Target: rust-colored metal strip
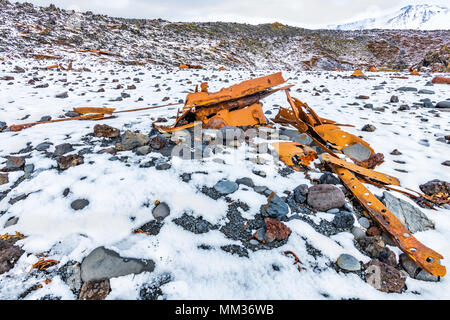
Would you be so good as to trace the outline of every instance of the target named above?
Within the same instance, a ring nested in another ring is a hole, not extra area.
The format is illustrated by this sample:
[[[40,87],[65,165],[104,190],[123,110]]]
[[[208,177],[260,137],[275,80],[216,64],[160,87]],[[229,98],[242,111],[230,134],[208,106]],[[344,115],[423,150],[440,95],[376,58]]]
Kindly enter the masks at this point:
[[[73,111],[80,114],[96,113],[97,114],[111,114],[116,110],[113,108],[106,108],[88,107],[79,107],[77,108],[73,108]]]
[[[192,128],[193,127],[201,124],[201,122],[194,122],[181,126],[177,127],[159,126],[154,124],[153,126],[158,130],[164,132],[169,133],[180,130]]]
[[[218,92],[214,93],[202,92],[197,92],[188,94],[186,100],[185,106],[203,106],[212,105],[229,100],[236,99],[262,91],[281,84],[285,82],[281,72],[274,74],[241,82],[241,83],[222,89]]]
[[[169,104],[157,106],[153,106],[140,108],[124,110],[116,111],[112,112],[115,114],[120,113],[124,113],[140,111],[155,109],[164,107],[180,105],[184,103],[171,103],[173,104]]]
[[[304,103],[300,100],[294,97],[293,99],[295,104],[299,109],[303,108],[303,107],[307,109],[310,114],[315,121],[315,123],[310,125],[321,125],[322,123],[321,119],[318,116],[313,109],[308,106],[308,105]]]
[[[82,116],[63,119],[59,119],[47,121],[36,122],[17,125],[12,125],[7,128],[12,132],[16,132],[36,125],[50,123],[62,122],[66,121],[79,120],[94,120],[109,119],[104,117],[104,114],[89,114],[91,115],[86,115]]]
[[[375,180],[387,184],[400,186],[399,180],[395,177],[362,167],[350,162],[345,161],[339,158],[330,155],[325,153],[320,155],[321,160],[343,167],[361,175]]]
[[[430,199],[427,199],[426,195],[421,194],[416,191],[406,188],[404,188],[417,194],[419,194],[417,196],[410,192],[382,184],[366,178],[365,177],[361,177],[361,182],[372,184],[378,187],[393,191],[404,194],[414,200],[419,200],[420,198],[421,203],[425,205],[429,208],[433,210],[436,210],[433,205]]]
[[[300,118],[299,111],[296,106],[289,93],[289,90],[285,90],[285,91],[287,98],[288,101],[292,109],[294,118],[297,123],[297,128],[300,132],[305,133],[307,130],[308,132],[308,127],[306,123]]]
[[[444,257],[442,255],[427,247],[417,240],[412,234],[388,208],[383,205],[348,169],[330,165],[339,176],[345,185],[353,194],[362,206],[368,211],[370,215],[377,223],[391,238],[395,244],[419,266],[434,276],[443,277],[446,273],[446,268],[438,262]]]

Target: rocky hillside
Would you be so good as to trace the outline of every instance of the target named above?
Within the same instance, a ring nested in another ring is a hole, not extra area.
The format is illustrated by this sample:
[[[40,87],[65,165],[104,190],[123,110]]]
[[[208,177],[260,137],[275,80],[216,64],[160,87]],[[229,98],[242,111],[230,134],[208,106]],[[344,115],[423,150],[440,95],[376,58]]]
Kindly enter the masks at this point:
[[[11,3],[6,0],[0,0],[0,56],[4,60],[16,58],[53,58],[60,63],[79,59],[84,56],[81,50],[103,50],[112,55],[102,56],[105,60],[119,61],[124,64],[151,64],[177,67],[180,63],[200,65],[208,68],[222,66],[229,68],[302,70],[329,70],[333,68],[350,69],[372,65],[397,69],[401,69],[420,64],[428,53],[450,43],[450,31],[376,30],[349,31],[327,30],[310,30],[283,25],[278,23],[254,25],[231,23],[177,23],[161,20],[145,20],[114,18],[89,12],[81,13],[59,9],[54,6],[38,7],[28,3]],[[441,69],[448,65],[447,60]]]

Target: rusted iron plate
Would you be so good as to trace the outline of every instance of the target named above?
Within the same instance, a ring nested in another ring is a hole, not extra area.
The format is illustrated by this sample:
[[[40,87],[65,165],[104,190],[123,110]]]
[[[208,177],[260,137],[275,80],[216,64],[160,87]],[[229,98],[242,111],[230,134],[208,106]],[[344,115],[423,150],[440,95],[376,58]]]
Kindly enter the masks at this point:
[[[338,175],[345,185],[352,193],[363,207],[368,211],[370,215],[377,223],[391,238],[395,244],[419,266],[434,276],[444,277],[446,273],[446,268],[440,264],[439,260],[443,259],[443,256],[419,242],[391,211],[382,204],[354,175],[347,169],[331,165],[333,169]]]
[[[281,72],[270,75],[245,81],[227,88],[223,88],[218,92],[214,93],[202,92],[197,92],[189,94],[187,96],[185,105],[189,107],[196,106],[203,106],[212,105],[229,100],[236,99],[256,93],[281,84],[285,82]]]
[[[96,113],[99,114],[112,114],[115,110],[115,108],[107,108],[89,107],[79,107],[77,108],[73,108],[73,111],[80,114]]]
[[[317,158],[317,153],[311,148],[305,145],[295,142],[281,142],[277,143],[273,143],[272,145],[277,153],[281,161],[295,170],[299,170],[297,166],[299,164],[307,166],[313,161]]]
[[[364,74],[361,69],[356,69],[351,76],[357,77],[364,76]]]
[[[437,76],[432,79],[432,83],[437,84],[450,84],[450,78],[443,77]]]
[[[332,124],[322,124],[324,125],[315,126],[314,128],[319,135],[326,141],[332,144],[336,149],[341,150],[354,144],[360,143],[371,151],[371,155],[374,154],[374,150],[370,146],[369,144],[362,139],[354,135],[349,133],[342,130],[337,126]]]
[[[175,122],[174,127],[181,125],[185,125],[185,122],[193,121],[192,119],[199,121],[206,122],[206,120],[217,114],[219,111],[224,110],[239,109],[259,103],[260,100],[273,94],[278,91],[287,89],[293,86],[289,85],[280,88],[262,91],[243,97],[236,99],[224,101],[213,105],[193,107],[192,106],[188,107],[184,106],[180,116],[178,116]],[[190,118],[190,121],[185,119]]]
[[[320,155],[321,160],[332,163],[341,167],[351,170],[351,171],[383,183],[400,186],[399,180],[395,177],[385,174],[378,172],[362,167],[350,162],[345,161],[339,158],[337,158],[325,153]]]
[[[267,122],[263,112],[261,103],[256,103],[251,106],[233,111],[226,109],[220,111],[214,116],[209,119],[204,121],[205,128],[210,128],[219,129],[225,126],[233,126],[237,127],[242,126],[253,126],[263,124]]]

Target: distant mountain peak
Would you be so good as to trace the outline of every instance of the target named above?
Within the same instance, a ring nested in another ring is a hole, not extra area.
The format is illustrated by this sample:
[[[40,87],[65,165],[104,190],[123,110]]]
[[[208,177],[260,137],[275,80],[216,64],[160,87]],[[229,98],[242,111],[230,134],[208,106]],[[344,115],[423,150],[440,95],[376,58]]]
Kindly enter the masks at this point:
[[[328,26],[329,29],[346,30],[379,29],[408,29],[431,30],[441,29],[446,30],[450,29],[450,9],[444,6],[425,4],[419,4],[417,5],[407,5],[396,11],[385,15],[342,24]]]

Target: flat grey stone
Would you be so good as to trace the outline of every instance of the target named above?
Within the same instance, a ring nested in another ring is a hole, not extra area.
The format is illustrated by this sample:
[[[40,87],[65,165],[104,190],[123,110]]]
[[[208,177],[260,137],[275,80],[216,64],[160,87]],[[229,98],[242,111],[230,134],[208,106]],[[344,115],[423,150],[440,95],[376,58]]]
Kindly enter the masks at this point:
[[[417,92],[420,94],[435,94],[435,92],[431,90],[423,89],[422,89]]]
[[[370,228],[370,222],[367,218],[363,217],[362,217],[358,219],[359,224],[364,228],[366,229]]]
[[[128,130],[122,135],[121,139],[121,143],[120,148],[124,150],[131,150],[137,147],[143,146],[149,143],[150,139],[147,135],[144,134],[131,132],[132,131]]]
[[[267,190],[269,189],[265,186],[254,186],[253,188],[255,192],[259,193],[260,194],[264,194],[266,190]]]
[[[61,156],[65,154],[74,150],[71,144],[69,143],[65,143],[55,146],[55,148],[54,155],[59,156]]]
[[[85,208],[88,204],[89,206],[89,201],[85,199],[78,199],[74,201],[71,204],[72,209],[78,211],[76,210],[81,210]]]
[[[4,226],[4,228],[6,228],[10,226],[16,225],[19,219],[18,217],[13,217],[9,219],[8,219]]]
[[[48,149],[52,144],[53,143],[48,142],[45,142],[38,144],[35,149],[35,150],[40,151],[44,151]]]
[[[155,219],[159,221],[161,221],[168,216],[169,216],[170,212],[170,208],[169,207],[166,203],[162,202],[163,203],[159,203],[152,211],[152,213]]]
[[[341,189],[333,185],[327,184],[322,184],[310,187],[308,192],[307,203],[313,208],[317,210],[325,212],[331,209],[336,208],[340,208],[344,206],[345,202],[345,197]]]
[[[254,187],[254,183],[252,179],[248,177],[243,177],[245,178],[240,178],[235,181],[238,184],[242,184],[249,187],[253,188]]]
[[[395,197],[391,194],[386,191],[383,194],[383,199],[382,201],[387,208],[404,224],[411,233],[434,229],[434,223],[423,214],[421,210],[407,202],[403,200],[399,199]]]
[[[353,271],[358,271],[361,269],[361,265],[359,261],[354,257],[348,254],[341,254],[337,260],[337,265],[342,269],[346,271],[355,272]]]
[[[279,133],[283,135],[289,137],[289,139],[288,140],[300,143],[306,145],[310,145],[313,141],[311,137],[304,133],[300,133],[296,130],[288,129],[281,129]]]
[[[355,240],[360,240],[366,237],[366,235],[365,231],[358,227],[353,227],[351,231],[351,232],[355,238]]]
[[[401,87],[396,90],[398,91],[408,92],[413,92],[417,91],[417,88],[413,87]]]
[[[355,219],[352,213],[347,211],[341,211],[335,215],[333,220],[332,222],[335,227],[340,228],[348,229],[353,227],[355,220]]]
[[[151,150],[150,146],[142,146],[137,148],[136,147],[135,151],[137,155],[147,155]]]
[[[147,271],[152,272],[156,266],[152,260],[143,260],[131,258],[123,258],[116,252],[102,247],[98,247],[91,252],[83,261],[81,265],[81,277],[83,282],[103,280],[123,276],[130,274],[138,274]]]
[[[436,104],[436,108],[442,108],[446,109],[450,108],[450,101],[442,101]]]
[[[213,187],[216,191],[222,195],[225,195],[230,194],[236,191],[239,187],[237,183],[230,181],[226,180],[224,181],[220,181]]]
[[[359,142],[342,149],[342,151],[345,155],[358,161],[363,161],[367,160],[370,156],[372,151],[360,143]]]
[[[289,207],[281,198],[276,195],[275,194],[270,200],[266,209],[265,206],[267,205],[262,205],[261,208],[261,214],[264,216],[268,216],[275,219],[282,220],[289,212]]]

